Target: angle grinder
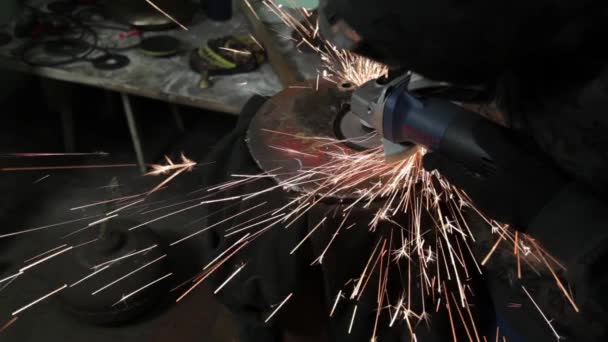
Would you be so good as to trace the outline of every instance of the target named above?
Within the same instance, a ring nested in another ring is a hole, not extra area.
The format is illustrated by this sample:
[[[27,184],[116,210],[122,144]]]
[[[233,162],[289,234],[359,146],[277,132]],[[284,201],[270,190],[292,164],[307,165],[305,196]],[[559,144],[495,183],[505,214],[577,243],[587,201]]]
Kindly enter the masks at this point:
[[[385,78],[370,81],[353,92],[351,99],[351,111],[363,121],[375,129],[382,136],[387,159],[405,158],[414,145],[419,145],[429,150],[436,151],[453,160],[461,163],[470,170],[479,174],[491,173],[494,168],[493,158],[477,141],[475,132],[482,130],[499,132],[502,127],[478,114],[468,110],[451,100],[443,97],[433,96],[433,90],[444,84],[432,81],[412,82],[412,74],[408,73],[392,80]]]

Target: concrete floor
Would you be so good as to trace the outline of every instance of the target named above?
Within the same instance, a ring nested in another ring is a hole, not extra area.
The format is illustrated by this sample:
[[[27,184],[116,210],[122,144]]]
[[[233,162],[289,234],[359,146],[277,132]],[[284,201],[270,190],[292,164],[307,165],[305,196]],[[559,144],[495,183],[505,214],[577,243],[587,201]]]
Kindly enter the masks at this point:
[[[234,341],[236,334],[231,314],[214,299],[209,288],[203,286],[179,304],[160,308],[133,323],[111,327],[99,327],[83,322],[64,313],[55,300],[46,301],[24,312],[14,324],[0,334],[0,341],[90,341]],[[141,177],[135,168],[97,170],[0,172],[0,188],[4,195],[0,200],[0,235],[20,230],[68,220],[98,213],[97,207],[72,212],[73,207],[107,199],[108,191],[101,188],[116,178],[123,186],[119,189],[124,195],[145,191],[159,182],[159,178]],[[125,120],[120,112],[112,110],[112,106],[119,108],[117,98],[106,101],[102,92],[90,89],[78,89],[75,93],[76,148],[80,152],[104,151],[112,154],[107,158],[15,158],[4,155],[0,157],[0,167],[42,165],[131,163],[134,159]],[[234,117],[188,109],[184,110],[187,132],[181,135],[175,128],[168,107],[161,103],[136,99],[135,105],[148,161],[156,160],[164,154],[176,156],[182,151],[195,160],[202,160],[215,142],[230,130],[235,121]],[[48,111],[42,101],[37,81],[33,80],[5,101],[0,119],[0,144],[2,152],[53,152],[62,150],[59,116]],[[23,260],[62,244],[60,237],[83,226],[75,223],[17,237],[0,239],[0,279],[17,271],[23,264]],[[12,318],[10,313],[55,288],[53,273],[58,259],[29,271],[0,292],[0,328]],[[185,244],[173,257],[180,266],[175,271],[174,284],[180,283],[192,275],[200,265],[196,244]],[[198,218],[196,211],[149,225],[160,235],[169,241],[180,234],[180,228]],[[185,192],[196,189],[197,179],[196,171],[181,178],[170,187],[156,195],[155,200],[170,202],[183,197]],[[142,222],[155,217],[135,214],[128,219]]]

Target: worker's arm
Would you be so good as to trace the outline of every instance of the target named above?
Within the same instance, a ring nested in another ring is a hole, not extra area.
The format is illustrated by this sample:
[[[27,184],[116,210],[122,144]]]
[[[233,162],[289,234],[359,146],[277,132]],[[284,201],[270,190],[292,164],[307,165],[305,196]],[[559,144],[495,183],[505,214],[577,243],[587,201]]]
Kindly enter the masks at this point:
[[[587,189],[580,185],[572,183],[562,188],[530,223],[527,232],[541,243],[544,248],[567,268],[566,276],[573,285],[575,298],[584,307],[590,305],[608,310],[608,304],[606,300],[605,286],[608,279],[608,271],[605,264],[608,253],[608,205],[594,195]]]
[[[570,181],[550,162],[519,141],[510,130],[505,130],[504,134],[479,136],[478,140],[496,156],[496,170],[483,177],[436,153],[430,153],[423,159],[426,170],[436,170],[455,185],[463,189],[486,214],[502,222],[512,224],[514,228],[525,231],[538,241],[550,254],[567,268],[565,275],[581,312],[577,313],[567,304],[555,309],[550,302],[540,304],[545,309],[563,311],[555,314],[574,336],[585,333],[602,335],[607,324],[597,324],[598,320],[605,323],[608,307],[605,291],[608,275],[605,263],[608,257],[608,204],[583,185]]]

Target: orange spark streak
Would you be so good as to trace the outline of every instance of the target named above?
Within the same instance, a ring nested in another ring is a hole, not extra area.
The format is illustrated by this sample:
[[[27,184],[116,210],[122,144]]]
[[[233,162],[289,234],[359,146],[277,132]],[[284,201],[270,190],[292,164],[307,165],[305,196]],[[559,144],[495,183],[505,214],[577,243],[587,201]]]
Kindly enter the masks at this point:
[[[452,299],[454,303],[457,310],[459,316],[461,320],[461,322],[465,329],[465,331],[469,339],[469,341],[473,341],[473,339],[468,327],[468,324],[467,324],[463,315],[460,309],[457,301],[453,293],[450,293]]]
[[[6,323],[1,327],[0,328],[0,334],[2,333],[15,323],[18,319],[18,317],[14,317]]]
[[[38,171],[45,170],[43,171],[54,170],[61,170],[84,169],[96,169],[115,168],[119,168],[136,167],[136,164],[110,164],[108,165],[82,165],[60,166],[49,166],[27,167],[20,167],[4,168],[0,168],[0,172],[23,171]]]
[[[566,289],[557,275],[553,269],[549,264],[543,255],[543,253],[539,253],[542,260],[549,270],[553,276],[558,286],[562,291],[570,303],[574,310],[578,313],[580,312],[579,308],[570,294]]]
[[[470,321],[474,331],[477,342],[480,342],[480,340],[478,332],[476,326],[476,324],[470,309],[470,305],[466,305],[466,307]]]
[[[500,236],[490,251],[486,256],[481,263],[482,266],[486,266],[485,265],[495,251],[502,240],[504,240],[504,234],[502,233],[501,232]]]
[[[453,340],[455,342],[457,342],[457,340],[455,328],[451,309],[451,305],[449,301],[449,299],[447,295],[447,288],[443,282],[444,293],[445,299],[445,305],[448,311],[451,328],[452,332]]]

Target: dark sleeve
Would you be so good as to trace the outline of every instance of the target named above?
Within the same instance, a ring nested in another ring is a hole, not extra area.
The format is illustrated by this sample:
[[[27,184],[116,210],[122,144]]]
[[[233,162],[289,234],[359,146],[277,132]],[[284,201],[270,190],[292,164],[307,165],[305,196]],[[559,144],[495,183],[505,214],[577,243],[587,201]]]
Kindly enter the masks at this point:
[[[533,237],[553,256],[563,264],[567,269],[565,276],[572,288],[575,302],[579,305],[581,311],[575,320],[585,322],[579,326],[571,327],[575,335],[582,334],[606,337],[608,304],[605,289],[608,284],[605,263],[608,259],[608,204],[595,196],[588,189],[576,184],[570,184],[557,194],[533,221],[528,232]]]

